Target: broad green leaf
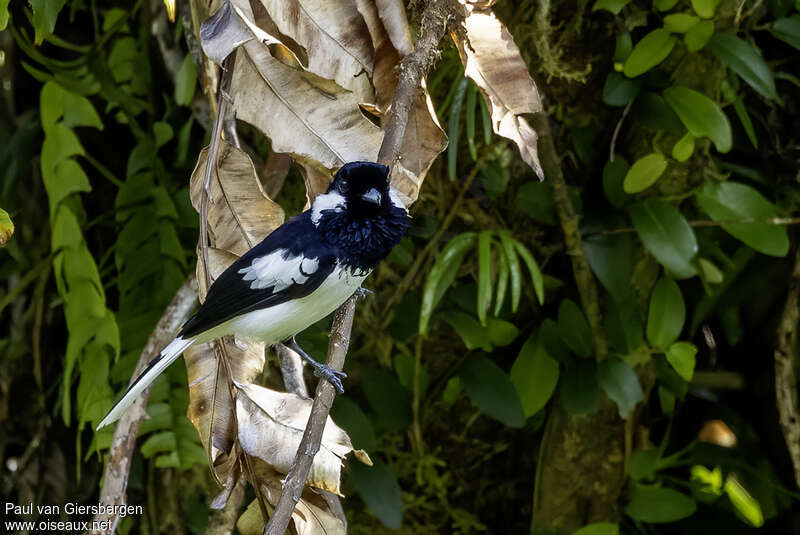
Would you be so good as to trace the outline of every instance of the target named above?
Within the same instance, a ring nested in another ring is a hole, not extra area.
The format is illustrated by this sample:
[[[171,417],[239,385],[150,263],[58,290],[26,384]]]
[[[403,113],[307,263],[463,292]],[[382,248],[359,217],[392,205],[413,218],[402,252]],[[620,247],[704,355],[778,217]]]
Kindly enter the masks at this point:
[[[430,319],[434,309],[446,291],[455,279],[458,270],[465,255],[475,242],[476,238],[475,233],[464,233],[451,240],[440,253],[428,276],[423,293],[422,307],[420,311],[419,328],[420,334],[427,334]]]
[[[410,425],[412,417],[411,408],[411,394],[399,382],[395,376],[382,370],[368,369],[363,372],[362,388],[370,405],[377,415],[380,426],[389,430],[398,431],[404,430]]]
[[[516,390],[526,417],[530,417],[544,407],[552,395],[558,382],[559,374],[559,364],[548,354],[545,345],[541,342],[539,332],[531,334],[523,345],[511,369],[510,379]]]
[[[687,381],[691,381],[694,372],[695,364],[695,357],[698,350],[694,345],[688,342],[675,342],[668,347],[665,354],[668,361],[679,375]]]
[[[596,0],[592,8],[592,11],[605,10],[617,15],[631,0]]]
[[[451,377],[446,384],[444,390],[442,394],[442,399],[448,406],[453,404],[460,395],[463,389],[463,386],[459,377]]]
[[[663,97],[656,93],[649,91],[643,91],[634,103],[632,107],[630,115],[631,119],[641,123],[653,130],[663,130],[678,135],[682,135],[686,129],[677,115],[674,111],[667,103]]]
[[[393,360],[394,368],[400,383],[408,390],[413,392],[414,384],[415,362],[412,356],[404,353],[396,354]],[[422,362],[420,368],[420,388],[423,395],[426,391],[429,383],[429,376],[426,365]]]
[[[449,112],[449,119],[448,134],[449,144],[447,148],[448,153],[447,157],[448,165],[448,176],[451,181],[455,180],[457,171],[458,143],[460,132],[460,122],[464,99],[469,82],[469,78],[465,77],[458,83],[456,90]]]
[[[613,162],[609,160],[605,165],[603,171],[603,188],[606,198],[612,206],[619,208],[623,206],[629,199],[623,188],[623,184],[628,171],[630,167],[627,161],[623,157],[616,155]]]
[[[607,358],[598,364],[597,373],[598,382],[604,391],[617,405],[620,417],[626,420],[636,404],[643,400],[643,394],[638,377],[630,365],[623,361],[615,358]]]
[[[35,44],[38,45],[42,43],[45,38],[53,33],[59,13],[65,4],[67,0],[28,0],[33,10],[33,24],[35,32]]]
[[[690,132],[696,137],[707,137],[712,140],[719,151],[724,153],[729,151],[732,146],[732,133],[730,124],[727,117],[717,104],[703,94],[689,88],[677,86],[663,90],[664,97]]]
[[[656,9],[663,12],[673,9],[678,2],[678,0],[654,0],[653,4]]]
[[[174,93],[175,102],[179,105],[184,106],[189,106],[193,99],[196,87],[197,77],[196,68],[192,54],[187,54],[184,59],[178,72],[176,75]]]
[[[562,340],[573,352],[582,357],[587,358],[591,356],[593,351],[591,331],[583,313],[576,303],[568,299],[564,299],[559,306],[558,315],[558,330]]]
[[[172,127],[168,123],[159,121],[153,124],[153,129],[155,140],[155,144],[157,148],[163,146],[172,139],[174,134]]]
[[[718,4],[719,4],[720,0],[691,0],[692,7],[699,16],[703,18],[708,19],[713,17]]]
[[[13,234],[15,228],[12,220],[7,211],[0,209],[0,247],[4,247]]]
[[[73,193],[91,191],[91,186],[85,173],[79,165],[74,159],[68,159],[58,163],[53,173],[42,173],[43,181],[48,194],[48,200],[50,204],[51,215],[60,202]]]
[[[669,54],[677,41],[676,37],[672,36],[669,31],[662,29],[657,29],[650,32],[635,45],[630,55],[625,62],[623,73],[631,78],[641,75],[662,62]]]
[[[634,297],[629,297],[625,300],[620,302],[615,299],[610,302],[607,310],[604,314],[605,325],[610,346],[621,354],[629,355],[643,346],[644,338],[644,322]]]
[[[689,159],[693,154],[695,147],[695,138],[689,131],[673,146],[672,155],[674,159],[680,162],[683,162]]]
[[[480,411],[510,427],[520,427],[524,426],[525,416],[519,398],[514,387],[506,373],[494,363],[482,355],[473,355],[464,362],[458,373],[467,394]]]
[[[508,260],[506,255],[505,246],[501,244],[502,250],[498,251],[497,257],[498,263],[498,272],[496,288],[496,298],[494,311],[494,315],[498,316],[502,309],[507,291],[510,273]]]
[[[720,32],[713,35],[708,43],[707,48],[724,62],[757,92],[766,98],[773,100],[778,99],[773,75],[760,53],[753,45],[731,33]]]
[[[0,0],[0,31],[5,30],[8,24],[9,16],[8,8],[10,0]]]
[[[571,355],[569,348],[562,340],[559,332],[557,323],[552,318],[546,318],[541,324],[539,328],[541,342],[543,343],[547,352],[557,360],[563,363],[570,361]]]
[[[552,187],[548,182],[530,181],[522,185],[519,189],[515,198],[515,208],[520,214],[548,224],[555,224],[557,219]]]
[[[600,394],[597,376],[597,370],[595,360],[576,360],[561,374],[560,397],[565,409],[574,416],[583,416],[596,412],[599,408],[599,399]]]
[[[712,20],[702,20],[688,31],[684,36],[684,41],[688,51],[692,53],[696,52],[704,48],[714,33],[714,24]]]
[[[485,326],[487,313],[491,305],[492,290],[491,255],[492,235],[492,231],[482,231],[478,237],[478,282],[477,305],[477,313],[480,323]]]
[[[488,328],[481,326],[479,322],[471,315],[459,310],[449,310],[444,316],[444,321],[450,325],[457,333],[468,350],[480,348],[486,351],[490,351],[492,347],[491,341],[489,335]]]
[[[690,516],[695,513],[697,506],[693,499],[673,489],[656,487],[634,486],[631,491],[630,500],[625,510],[626,514],[635,520],[651,523],[664,523],[673,522]]]
[[[602,95],[603,102],[610,106],[626,106],[636,98],[641,88],[642,80],[628,78],[617,72],[612,71],[607,76]]]
[[[659,403],[663,414],[667,415],[673,413],[675,408],[676,399],[675,394],[671,391],[661,386],[658,386]]]
[[[757,528],[762,527],[765,521],[763,512],[759,503],[739,482],[734,474],[729,474],[724,485],[724,489],[732,504],[741,515],[746,519],[748,523]]]
[[[667,162],[663,155],[659,153],[651,153],[637,160],[630,168],[626,174],[623,184],[623,188],[626,193],[631,194],[638,193],[646,189],[655,183],[667,167]]]
[[[693,231],[684,217],[674,206],[662,200],[652,198],[631,206],[629,212],[634,226],[645,247],[662,265],[681,278],[687,278],[693,276],[696,272],[694,267],[691,263],[698,250],[697,242]]]
[[[624,301],[631,293],[632,289],[631,282],[634,270],[633,249],[633,241],[631,235],[625,234],[607,235],[598,234],[586,237],[583,242],[587,259],[592,269],[602,284],[617,301]]]
[[[44,142],[42,146],[41,159],[42,173],[54,172],[57,165],[71,156],[80,155],[84,155],[84,150],[74,132],[60,123],[56,123],[45,136]]]
[[[514,247],[516,251],[523,260],[528,268],[536,296],[539,304],[544,304],[544,279],[538,264],[528,249],[525,245],[513,238]]]
[[[649,342],[655,347],[663,350],[667,348],[678,338],[685,322],[685,305],[680,289],[675,281],[667,277],[663,277],[656,283],[650,300],[646,332]]]
[[[626,31],[616,35],[615,42],[615,50],[613,58],[613,62],[616,64],[620,64],[627,59],[632,51],[633,45],[630,33]],[[615,70],[622,70],[621,66],[617,69],[615,64]]]
[[[660,458],[659,451],[651,448],[651,449],[636,450],[631,456],[630,461],[630,474],[632,479],[637,480],[648,480],[652,479],[658,466],[658,463]]]
[[[495,347],[504,347],[510,345],[518,336],[520,332],[518,328],[513,323],[503,320],[491,318],[488,321],[486,330],[491,344]]]
[[[573,535],[619,535],[619,526],[617,523],[605,522],[599,522],[587,525],[574,532]]]
[[[779,19],[774,21],[770,30],[775,37],[800,50],[800,15],[792,15],[794,16]]]
[[[713,284],[718,284],[724,281],[724,274],[717,266],[710,261],[704,258],[699,258],[698,264],[704,280]]]
[[[700,17],[686,13],[677,13],[665,16],[663,20],[664,28],[669,31],[677,33],[686,33],[697,24],[700,22]]]
[[[745,184],[728,181],[721,183],[707,183],[697,194],[698,205],[716,221],[726,222],[750,219],[766,220],[778,217],[777,208],[757,190]],[[784,226],[764,223],[752,222],[748,223],[728,223],[721,225],[724,230],[750,247],[764,254],[775,256],[785,256],[789,249],[788,233]]]
[[[351,439],[356,449],[363,449],[368,452],[376,451],[377,445],[377,441],[373,425],[368,417],[357,403],[348,397],[344,396],[336,396],[331,412],[331,416],[335,422],[347,432]]]
[[[403,502],[402,491],[395,475],[387,465],[379,459],[373,459],[373,466],[368,466],[362,463],[349,463],[349,473],[354,487],[369,508],[386,527],[395,530],[402,528],[403,510]]]

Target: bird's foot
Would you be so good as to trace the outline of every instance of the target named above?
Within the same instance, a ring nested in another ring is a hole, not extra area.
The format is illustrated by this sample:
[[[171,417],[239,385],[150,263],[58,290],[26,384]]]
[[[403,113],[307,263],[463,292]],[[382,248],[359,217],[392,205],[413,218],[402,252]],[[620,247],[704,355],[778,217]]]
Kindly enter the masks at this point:
[[[358,287],[354,293],[355,293],[356,297],[360,299],[364,299],[369,295],[371,295],[375,293],[371,290],[363,287]]]
[[[297,343],[294,336],[288,345],[293,350],[299,354],[308,364],[312,366],[314,375],[328,381],[340,394],[344,393],[343,385],[341,380],[348,376],[342,371],[335,370],[326,365],[319,363],[306,353]]]

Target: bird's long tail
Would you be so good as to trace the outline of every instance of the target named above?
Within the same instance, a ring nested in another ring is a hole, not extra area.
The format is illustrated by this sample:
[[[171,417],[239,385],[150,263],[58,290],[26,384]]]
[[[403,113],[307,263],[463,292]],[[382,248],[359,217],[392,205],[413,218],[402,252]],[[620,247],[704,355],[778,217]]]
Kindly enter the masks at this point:
[[[186,339],[178,337],[160,352],[161,353],[149,363],[146,368],[130,386],[124,395],[109,412],[96,428],[99,429],[116,421],[120,418],[125,411],[148,386],[173,362],[195,341],[191,338]]]

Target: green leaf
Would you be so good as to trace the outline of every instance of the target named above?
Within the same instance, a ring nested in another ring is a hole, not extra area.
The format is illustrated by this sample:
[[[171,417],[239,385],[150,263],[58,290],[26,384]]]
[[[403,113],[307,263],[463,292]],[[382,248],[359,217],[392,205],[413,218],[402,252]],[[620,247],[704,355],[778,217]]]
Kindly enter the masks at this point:
[[[708,19],[713,17],[718,4],[719,4],[720,0],[691,0],[692,7],[695,11],[700,17]]]
[[[684,326],[686,313],[683,297],[677,283],[668,277],[662,277],[655,285],[650,301],[646,331],[647,338],[654,347],[664,350],[677,340]]]
[[[592,8],[592,12],[600,10],[605,10],[610,12],[616,15],[628,4],[629,4],[631,0],[596,0]]]
[[[480,411],[510,427],[520,427],[524,426],[525,416],[519,398],[507,374],[493,362],[481,355],[475,355],[467,359],[460,368],[458,373],[467,394]]]
[[[688,342],[675,342],[668,347],[666,351],[666,359],[680,376],[687,381],[691,381],[694,372],[695,364],[695,357],[698,350],[694,345]]]
[[[758,149],[759,145],[755,130],[746,108],[740,96],[733,103],[734,109],[750,141],[754,148]]]
[[[693,231],[684,217],[674,206],[662,200],[652,198],[631,206],[629,212],[634,226],[645,247],[661,264],[679,277],[686,278],[693,276],[696,272],[694,267],[691,263],[698,250],[697,242]]]
[[[474,162],[478,158],[475,137],[476,107],[477,86],[473,83],[470,83],[467,90],[466,101],[466,115],[465,119],[466,133],[470,155]]]
[[[583,416],[596,412],[599,408],[599,385],[598,385],[596,364],[594,360],[580,360],[572,363],[561,376],[560,397],[565,409],[574,416]]]
[[[730,124],[727,117],[717,104],[701,93],[685,87],[676,86],[663,90],[664,97],[690,132],[696,137],[707,137],[712,140],[719,151],[724,153],[729,151],[732,146],[732,133]]]
[[[699,258],[698,263],[703,279],[709,283],[716,284],[722,283],[724,279],[724,275],[718,267],[710,261],[704,258]]]
[[[375,451],[377,447],[377,441],[373,425],[367,416],[357,403],[348,397],[342,396],[336,396],[331,412],[331,416],[335,422],[347,432],[351,439],[356,449],[363,449],[369,452]]]
[[[0,31],[5,30],[8,24],[9,16],[8,8],[10,0],[0,0]]]
[[[587,525],[574,532],[573,535],[619,535],[619,526],[617,523],[605,522],[599,522]]]
[[[405,429],[410,425],[412,417],[411,408],[411,394],[400,384],[395,376],[382,370],[366,369],[363,376],[362,385],[364,393],[370,405],[377,415],[381,426],[392,431],[400,431]]]
[[[778,216],[776,207],[757,190],[745,184],[728,181],[721,183],[707,183],[697,194],[698,205],[716,221],[734,221],[746,219],[762,220],[774,218]],[[724,230],[750,247],[764,254],[775,256],[785,256],[789,249],[789,238],[785,226],[762,223],[730,223],[721,225]]]
[[[667,162],[663,155],[659,153],[651,153],[637,160],[630,168],[626,174],[623,184],[623,188],[626,193],[631,194],[638,193],[646,189],[656,182],[667,167]]]
[[[15,228],[10,216],[6,210],[0,209],[0,247],[4,247],[13,234]]]
[[[35,39],[34,44],[38,45],[42,43],[45,38],[53,33],[57,19],[59,13],[65,4],[67,0],[28,0],[33,10],[33,24],[35,31]]]
[[[604,103],[610,106],[617,106],[619,107],[626,106],[636,98],[642,86],[642,80],[638,79],[633,80],[624,76],[617,72],[613,71],[608,74],[603,90],[602,98]]]
[[[617,405],[620,417],[626,420],[636,404],[643,400],[643,394],[638,377],[629,364],[618,359],[612,358],[607,358],[598,364],[597,375],[598,382],[604,391]]]
[[[60,123],[56,123],[50,130],[45,137],[42,147],[41,157],[42,173],[54,172],[57,165],[72,156],[79,155],[84,155],[84,150],[74,132]]]
[[[759,503],[739,482],[734,474],[730,474],[727,478],[724,485],[724,489],[734,507],[748,523],[757,528],[762,527],[764,523],[764,515]]]
[[[414,384],[415,362],[412,356],[404,353],[396,354],[393,360],[394,368],[400,383],[408,390],[413,392]],[[420,364],[420,389],[423,394],[426,392],[429,381],[429,377],[427,369],[424,363]]]
[[[187,54],[184,59],[178,72],[176,75],[174,93],[175,102],[179,105],[184,106],[190,106],[193,99],[196,87],[197,77],[196,68],[192,54]]]
[[[349,464],[349,474],[355,488],[368,507],[386,527],[396,530],[402,528],[403,510],[403,502],[402,491],[395,475],[388,466],[379,459],[373,459],[373,466],[367,466],[362,463],[354,462]]]
[[[485,326],[487,313],[491,305],[492,291],[491,259],[492,231],[482,231],[478,237],[478,282],[477,305],[477,313],[480,323]]]
[[[654,0],[653,4],[656,9],[663,12],[673,9],[678,2],[678,0]]]
[[[793,15],[793,16],[776,20],[772,24],[770,31],[772,35],[793,47],[800,50],[800,15]]]
[[[704,48],[714,33],[714,22],[711,20],[703,20],[691,28],[684,36],[684,41],[688,51],[692,53],[696,52]]]
[[[168,123],[159,121],[153,124],[153,129],[155,140],[155,144],[157,148],[159,148],[164,145],[173,138],[173,129]]]
[[[633,241],[631,235],[619,234],[605,236],[601,234],[585,237],[583,243],[587,259],[593,271],[603,285],[616,300],[622,302],[631,294],[632,289],[631,282],[634,270],[634,260]]]
[[[512,323],[504,320],[489,318],[487,326],[487,333],[492,346],[497,347],[504,347],[509,345],[516,339],[520,332],[518,328]]]
[[[618,353],[628,355],[640,349],[644,341],[644,321],[632,296],[621,302],[615,299],[610,302],[607,310],[604,314],[605,325],[608,336],[609,343]]]
[[[535,332],[531,334],[523,345],[511,369],[510,379],[516,390],[526,417],[530,417],[544,407],[552,395],[558,382],[559,374],[559,363],[549,355],[544,345],[541,341],[539,333]]]
[[[515,239],[513,239],[514,247],[516,251],[526,264],[530,273],[532,282],[537,299],[540,305],[544,303],[544,279],[538,264],[528,249],[522,243]]]
[[[451,377],[446,384],[444,390],[442,394],[442,399],[448,406],[453,404],[458,398],[463,390],[463,386],[459,377]]]
[[[438,256],[428,276],[423,293],[423,298],[420,312],[419,327],[420,334],[427,334],[431,315],[447,289],[455,279],[458,270],[465,255],[475,242],[476,238],[475,233],[464,233],[451,240],[444,248]]]
[[[630,55],[625,62],[623,71],[625,75],[631,78],[641,75],[654,67],[663,61],[669,54],[676,43],[677,39],[666,30],[662,29],[657,29],[650,32],[635,45]]]
[[[632,51],[633,46],[630,32],[625,31],[616,35],[615,40],[615,50],[613,58],[612,58],[616,68],[616,64],[620,64],[624,62],[629,56]],[[623,67],[620,65],[619,70]]]
[[[42,173],[42,176],[48,196],[48,200],[50,205],[51,215],[55,212],[56,207],[66,198],[73,193],[80,192],[87,192],[91,191],[91,186],[85,173],[76,161],[72,159],[68,159],[59,163],[53,172]]]
[[[447,149],[448,153],[448,176],[451,181],[455,180],[457,171],[458,143],[460,132],[460,121],[465,95],[469,82],[468,78],[464,77],[457,86],[455,94],[450,108],[448,134],[449,144]]]
[[[576,303],[568,299],[564,299],[559,306],[558,315],[558,328],[559,334],[566,345],[575,353],[583,358],[587,358],[591,356],[593,351],[591,331],[583,313]]]
[[[496,289],[496,297],[494,313],[495,317],[499,315],[502,309],[507,291],[510,273],[508,260],[506,255],[505,248],[501,243],[503,249],[497,253],[498,265],[498,273]]]
[[[697,506],[693,499],[673,489],[665,488],[638,486],[634,486],[630,495],[630,500],[625,510],[626,514],[635,520],[651,523],[664,523],[673,522],[690,516],[695,513]]]
[[[457,333],[468,350],[480,348],[486,351],[491,351],[492,347],[488,329],[484,327],[471,315],[459,310],[449,310],[444,316],[444,321],[450,325]]]
[[[695,148],[695,138],[689,131],[673,146],[672,155],[674,159],[680,162],[684,162],[692,156]]]
[[[708,43],[708,49],[724,62],[747,83],[760,94],[766,98],[772,100],[778,99],[773,75],[760,53],[754,46],[731,33],[722,32],[714,34]]]
[[[616,155],[613,162],[610,161],[605,164],[603,171],[603,188],[605,196],[611,205],[617,208],[621,207],[627,202],[629,198],[623,189],[623,184],[628,171],[630,167],[627,161],[623,157]]]
[[[664,28],[669,31],[677,33],[686,33],[697,24],[701,21],[697,16],[686,13],[677,13],[665,16],[663,20]]]
[[[532,218],[543,223],[556,224],[556,212],[552,187],[548,182],[530,181],[522,185],[519,189],[515,198],[515,209],[523,216]]]
[[[652,479],[658,466],[660,458],[659,451],[655,449],[636,450],[631,456],[630,463],[630,475],[633,480],[648,480]]]

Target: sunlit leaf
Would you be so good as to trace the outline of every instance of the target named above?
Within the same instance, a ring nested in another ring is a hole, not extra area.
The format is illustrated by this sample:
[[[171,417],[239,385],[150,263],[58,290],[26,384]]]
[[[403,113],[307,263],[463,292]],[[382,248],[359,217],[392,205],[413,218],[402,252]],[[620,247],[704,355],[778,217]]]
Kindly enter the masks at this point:
[[[667,360],[679,375],[687,381],[691,381],[694,372],[695,364],[695,356],[697,353],[697,347],[688,342],[675,342],[668,347],[665,352]]]
[[[638,193],[648,188],[656,182],[661,175],[666,170],[667,162],[663,155],[659,153],[652,153],[638,159],[630,168],[626,174],[623,184],[623,188],[626,193],[631,194]]]
[[[465,255],[474,244],[476,239],[475,233],[465,233],[455,238],[449,242],[437,257],[436,261],[428,276],[423,293],[423,298],[419,322],[419,332],[423,335],[427,333],[430,320],[433,311],[447,289],[455,279],[458,270]]]
[[[662,277],[656,284],[650,299],[647,326],[647,337],[651,344],[657,348],[664,349],[668,348],[678,337],[683,328],[685,320],[685,304],[679,287],[673,280],[667,277]]]
[[[663,90],[664,97],[690,132],[696,137],[707,137],[712,140],[719,151],[724,153],[729,151],[732,146],[732,133],[730,124],[727,117],[717,104],[701,93],[689,88],[677,86]]]
[[[630,55],[625,62],[623,73],[628,77],[632,78],[643,74],[663,61],[669,54],[677,41],[677,38],[671,35],[670,32],[664,29],[656,29],[644,36],[634,47]]]
[[[537,333],[532,333],[522,347],[511,369],[510,379],[519,397],[526,417],[530,417],[543,408],[554,392],[559,376],[559,364],[547,352]]]

